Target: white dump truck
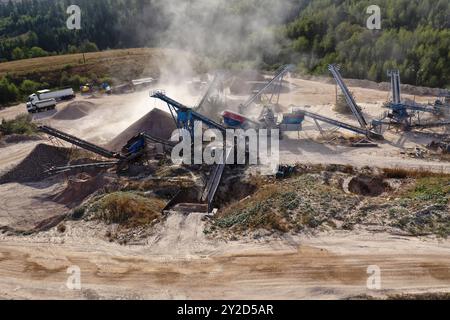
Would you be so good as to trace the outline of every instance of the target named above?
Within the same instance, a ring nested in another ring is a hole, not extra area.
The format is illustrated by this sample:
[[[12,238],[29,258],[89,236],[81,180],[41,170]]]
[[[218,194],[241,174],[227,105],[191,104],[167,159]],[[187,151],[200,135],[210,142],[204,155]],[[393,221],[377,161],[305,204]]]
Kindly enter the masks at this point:
[[[28,96],[27,109],[29,113],[35,113],[42,112],[55,109],[56,105],[58,101],[74,99],[75,95],[73,89],[69,88],[70,89],[65,89],[53,91],[47,90],[42,90]]]

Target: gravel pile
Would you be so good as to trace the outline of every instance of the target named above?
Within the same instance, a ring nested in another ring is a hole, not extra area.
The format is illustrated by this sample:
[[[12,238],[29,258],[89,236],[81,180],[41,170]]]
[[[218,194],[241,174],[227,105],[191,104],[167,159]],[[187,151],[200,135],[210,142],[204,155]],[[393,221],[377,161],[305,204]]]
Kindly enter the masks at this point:
[[[41,181],[49,176],[44,172],[52,166],[63,166],[68,164],[70,156],[70,150],[66,148],[57,147],[45,144],[40,144],[35,147],[31,153],[16,166],[2,175],[0,178],[0,184],[16,182],[20,183],[29,182],[34,182]]]
[[[140,119],[125,130],[116,137],[109,143],[106,146],[107,149],[112,150],[119,152],[127,143],[133,137],[140,133],[145,132],[159,138],[169,140],[173,132],[177,128],[172,117],[170,114],[158,109],[153,109],[153,110]]]
[[[57,113],[53,116],[53,119],[60,120],[73,120],[80,119],[88,115],[90,112],[95,106],[95,104],[90,102],[84,101],[77,101],[69,104],[63,109]]]

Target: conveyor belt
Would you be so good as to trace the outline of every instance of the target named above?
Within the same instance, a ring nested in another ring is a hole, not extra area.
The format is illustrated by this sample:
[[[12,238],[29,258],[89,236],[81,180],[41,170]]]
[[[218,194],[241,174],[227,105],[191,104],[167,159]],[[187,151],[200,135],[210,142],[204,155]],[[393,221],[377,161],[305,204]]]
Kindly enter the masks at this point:
[[[190,115],[193,120],[198,120],[204,123],[208,126],[212,128],[215,128],[223,132],[227,132],[225,127],[210,119],[194,111],[188,107],[168,97],[164,94],[160,92],[157,92],[152,95],[152,97],[162,100],[174,108],[179,111],[188,111]]]
[[[159,138],[154,136],[147,133],[142,133],[141,135],[146,139],[150,141],[155,143],[159,143],[172,148],[177,144],[175,142]]]
[[[102,168],[108,168],[118,164],[120,162],[116,161],[113,161],[109,162],[91,163],[85,164],[75,165],[59,167],[52,167],[46,171],[46,173],[51,174],[56,174],[66,172],[73,170],[81,169]]]
[[[107,150],[101,147],[81,139],[53,128],[46,126],[39,126],[38,130],[52,136],[70,143],[77,146],[81,148],[92,152],[107,158],[113,158],[122,159],[121,155],[117,153]]]
[[[212,209],[212,204],[216,194],[221,181],[228,157],[232,154],[233,149],[227,149],[227,154],[224,159],[224,163],[215,165],[212,171],[206,186],[203,193],[202,198],[201,197],[202,202],[207,202],[208,206],[209,213]]]
[[[345,84],[339,72],[338,68],[334,65],[329,65],[328,68],[331,73],[344,94],[345,99],[351,110],[357,119],[362,129],[367,129],[367,123],[364,117],[349,90]]]
[[[400,75],[399,70],[388,70],[388,75],[391,79],[392,103],[396,104],[400,104],[401,102],[401,86]]]
[[[410,127],[417,128],[431,128],[443,126],[450,126],[450,121],[446,121],[444,122],[429,123],[419,124],[415,124]]]
[[[297,112],[301,112],[302,113],[306,116],[311,118],[317,120],[343,128],[353,132],[359,133],[369,137],[377,138],[378,139],[382,139],[383,137],[382,135],[373,131],[348,124],[337,120],[333,119],[314,113],[304,110],[296,109]]]
[[[222,77],[218,74],[216,74],[213,80],[210,84],[206,92],[198,104],[196,108],[196,109],[201,110],[201,109],[207,100],[211,95],[213,91],[218,85]]]
[[[242,106],[243,108],[247,108],[248,107],[260,96],[269,88],[279,80],[280,80],[280,84],[281,86],[281,81],[286,74],[287,73],[293,70],[294,66],[292,65],[286,65],[281,67],[277,70],[275,75],[272,80],[271,80],[256,94],[247,100]]]

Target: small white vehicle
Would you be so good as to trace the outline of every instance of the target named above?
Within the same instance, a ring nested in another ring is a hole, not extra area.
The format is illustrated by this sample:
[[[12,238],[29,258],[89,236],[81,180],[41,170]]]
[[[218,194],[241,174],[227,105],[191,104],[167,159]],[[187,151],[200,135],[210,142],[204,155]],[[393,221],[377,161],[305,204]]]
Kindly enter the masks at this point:
[[[42,90],[28,96],[27,109],[29,113],[35,113],[42,112],[55,109],[58,101],[74,99],[75,95],[74,90],[70,88],[66,89],[54,91],[46,90]]]

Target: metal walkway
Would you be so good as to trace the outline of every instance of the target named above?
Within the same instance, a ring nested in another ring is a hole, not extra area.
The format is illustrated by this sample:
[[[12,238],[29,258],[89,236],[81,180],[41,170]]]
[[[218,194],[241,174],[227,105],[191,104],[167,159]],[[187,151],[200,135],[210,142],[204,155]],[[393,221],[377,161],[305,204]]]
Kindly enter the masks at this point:
[[[90,151],[99,155],[107,158],[111,158],[122,159],[123,157],[118,153],[113,152],[91,143],[56,129],[46,126],[39,126],[38,129],[40,131],[56,138],[60,139],[77,146],[83,149]]]
[[[344,94],[345,99],[351,110],[357,119],[361,127],[366,130],[368,125],[359,107],[356,103],[354,99],[349,90],[345,84],[339,72],[339,67],[338,67],[334,65],[329,65],[328,68],[331,73]]]

